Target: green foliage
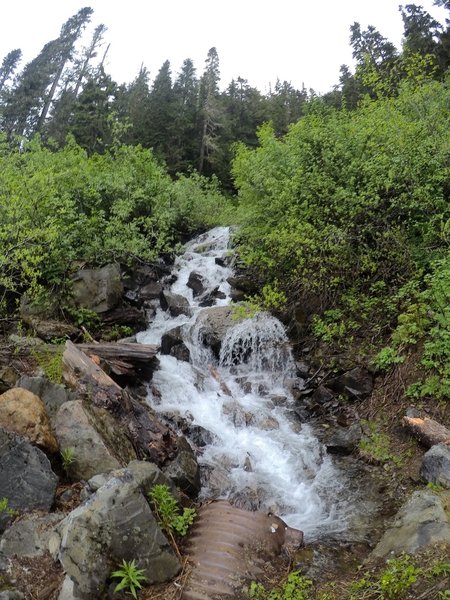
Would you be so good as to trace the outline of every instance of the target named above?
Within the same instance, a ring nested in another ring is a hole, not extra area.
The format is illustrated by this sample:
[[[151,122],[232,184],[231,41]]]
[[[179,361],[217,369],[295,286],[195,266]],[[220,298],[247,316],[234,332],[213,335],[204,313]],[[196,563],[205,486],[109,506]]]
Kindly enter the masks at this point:
[[[249,597],[256,600],[307,600],[310,596],[312,585],[312,581],[304,577],[297,571],[293,571],[288,575],[287,579],[279,588],[269,591],[268,592],[261,583],[251,582],[248,593]]]
[[[423,573],[422,569],[416,566],[409,555],[402,555],[401,557],[388,560],[386,568],[382,571],[376,579],[369,574],[352,583],[349,590],[349,600],[359,600],[363,597],[371,598],[381,600],[395,600],[404,597],[404,595],[418,579]]]
[[[404,361],[404,357],[400,356],[396,350],[392,347],[388,346],[379,351],[374,360],[374,365],[379,369],[384,371],[388,369],[392,366],[396,364],[402,363]]]
[[[52,345],[41,347],[39,346],[29,349],[32,356],[36,361],[43,372],[45,377],[50,381],[54,383],[62,383],[63,379],[63,358],[64,346]]]
[[[188,508],[184,508],[181,514],[177,502],[171,493],[167,485],[155,485],[149,493],[149,496],[153,504],[156,513],[162,527],[167,533],[175,533],[182,536],[186,535],[187,531],[194,521],[196,514],[195,509]]]
[[[10,507],[8,498],[4,497],[3,497],[1,498],[0,499],[0,513],[5,513],[10,517],[14,517],[18,515],[18,512]]]
[[[111,573],[111,578],[121,578],[121,581],[115,586],[114,593],[123,590],[129,591],[132,597],[136,599],[137,597],[137,590],[142,588],[142,584],[148,579],[143,574],[143,570],[137,568],[135,560],[130,561],[122,560],[122,563],[119,569]]]
[[[72,464],[73,465],[76,461],[75,455],[75,451],[73,447],[67,447],[63,449],[62,449],[60,453],[62,461],[63,468],[66,473],[67,475],[69,471]]]
[[[98,329],[101,323],[100,316],[93,310],[81,307],[76,308],[74,307],[68,307],[64,310],[70,317],[70,318],[75,325],[79,327],[84,327],[90,331],[94,331]]]
[[[366,433],[359,443],[359,449],[361,454],[371,461],[379,463],[389,463],[391,462],[397,465],[401,464],[402,458],[392,453],[391,445],[389,435],[381,431],[377,422],[363,420],[361,423],[366,428]]]
[[[278,280],[290,303],[317,307],[312,325],[313,332],[326,342],[338,342],[342,347],[363,335],[377,345],[398,325],[398,337],[376,360],[382,368],[399,361],[404,349],[432,325],[428,309],[431,299],[422,297],[424,273],[431,273],[433,262],[442,260],[448,245],[447,223],[450,218],[448,198],[448,142],[450,89],[447,83],[414,80],[400,83],[397,96],[364,101],[356,111],[335,110],[319,99],[309,102],[306,115],[292,127],[283,139],[277,139],[269,124],[259,129],[259,148],[236,147],[233,172],[238,193],[238,217],[242,225],[235,238],[240,258],[268,283]],[[445,363],[444,328],[441,320],[437,325],[440,335],[440,347],[427,345],[424,353],[429,363]]]

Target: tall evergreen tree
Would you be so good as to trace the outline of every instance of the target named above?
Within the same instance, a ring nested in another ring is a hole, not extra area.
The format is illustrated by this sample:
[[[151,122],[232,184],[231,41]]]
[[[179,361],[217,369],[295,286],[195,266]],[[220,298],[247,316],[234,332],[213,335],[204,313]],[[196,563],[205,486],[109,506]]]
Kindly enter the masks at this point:
[[[205,69],[200,81],[199,104],[200,145],[198,167],[199,172],[211,171],[214,161],[214,154],[218,149],[218,142],[217,140],[222,119],[222,113],[219,101],[220,96],[218,87],[220,79],[219,59],[216,47],[212,47],[208,52],[207,58],[205,62]]]
[[[16,49],[9,52],[4,58],[1,65],[0,70],[0,92],[2,91],[5,84],[13,75],[21,59],[22,55],[22,51],[20,49]]]
[[[196,167],[198,149],[197,142],[196,128],[198,116],[198,101],[199,85],[193,61],[189,58],[184,60],[180,72],[175,81],[173,89],[174,101],[174,142],[173,146],[171,170],[174,172],[184,172]]]
[[[174,104],[174,97],[172,83],[170,62],[166,60],[161,67],[153,82],[150,93],[149,104],[149,144],[157,155],[170,161],[171,141],[173,134]]]

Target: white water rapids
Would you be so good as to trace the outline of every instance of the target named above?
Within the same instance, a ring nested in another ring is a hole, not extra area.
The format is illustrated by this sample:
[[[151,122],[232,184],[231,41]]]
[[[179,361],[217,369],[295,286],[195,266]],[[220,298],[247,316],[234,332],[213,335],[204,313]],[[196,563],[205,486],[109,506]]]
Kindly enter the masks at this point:
[[[278,514],[290,525],[303,530],[309,539],[344,531],[351,511],[345,490],[346,486],[342,473],[335,467],[308,425],[299,423],[292,411],[293,400],[286,384],[295,374],[295,366],[283,326],[269,314],[260,314],[253,318],[240,321],[227,333],[222,345],[219,362],[203,344],[198,344],[198,315],[203,310],[186,283],[191,272],[200,273],[206,288],[210,291],[218,287],[225,297],[216,301],[216,306],[229,304],[230,285],[225,280],[232,275],[232,270],[215,262],[226,254],[229,241],[229,228],[216,228],[188,243],[184,254],[177,259],[174,269],[177,278],[170,291],[186,297],[192,308],[192,317],[182,315],[174,319],[159,308],[148,330],[139,335],[138,342],[159,344],[163,334],[181,324],[183,336],[191,357],[189,364],[167,355],[159,356],[160,366],[153,376],[152,385],[160,393],[153,395],[150,391],[148,401],[158,413],[183,417],[193,426],[199,426],[210,433],[211,443],[204,447],[197,458],[205,475],[202,497],[257,497],[262,507]]]

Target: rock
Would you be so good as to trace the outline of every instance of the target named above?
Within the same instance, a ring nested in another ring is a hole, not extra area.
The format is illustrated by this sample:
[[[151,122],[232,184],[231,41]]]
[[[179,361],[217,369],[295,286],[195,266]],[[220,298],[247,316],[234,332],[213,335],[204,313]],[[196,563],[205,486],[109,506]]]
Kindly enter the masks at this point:
[[[299,378],[306,379],[310,376],[310,366],[307,362],[299,360],[295,362],[296,368],[296,373]]]
[[[220,290],[218,286],[210,292],[204,295],[202,299],[199,303],[199,307],[209,307],[214,305],[217,299],[226,299],[226,294]]]
[[[45,343],[42,339],[34,337],[20,336],[21,335],[11,334],[8,339],[15,347],[28,349],[31,348],[35,348],[39,346],[44,347]]]
[[[58,451],[58,443],[51,429],[51,425],[43,401],[37,396],[31,392],[25,389],[16,387],[9,390],[0,396],[0,425],[8,430],[24,436],[31,442],[40,446],[44,449],[53,453]]]
[[[188,278],[187,285],[193,292],[193,296],[196,297],[202,295],[205,291],[203,278],[200,274],[195,272],[191,272]]]
[[[109,264],[101,268],[93,269],[84,269],[77,272],[73,277],[73,299],[75,306],[85,308],[93,311],[99,314],[106,312],[117,306],[121,299],[123,292],[123,285],[121,279],[121,272],[118,264]]]
[[[163,469],[164,474],[172,480],[184,493],[193,498],[197,496],[201,487],[200,476],[200,472],[198,464],[194,454],[189,444],[185,438],[181,437],[178,441],[179,451],[176,457],[168,466]]]
[[[202,310],[197,317],[196,325],[198,329],[200,339],[205,346],[210,347],[216,357],[219,358],[222,342],[227,331],[237,323],[232,317],[233,313],[233,308],[229,306],[222,307],[213,307]]]
[[[190,309],[188,300],[183,296],[165,291],[160,294],[160,303],[162,310],[169,312],[172,317],[176,317],[182,314],[189,316],[190,314]]]
[[[373,557],[379,558],[402,553],[413,553],[423,548],[439,543],[450,544],[450,525],[440,497],[428,490],[415,491],[398,512],[391,528],[386,531],[372,553]]]
[[[161,354],[167,354],[173,356],[179,360],[189,362],[190,356],[189,350],[184,343],[182,336],[182,329],[179,325],[163,335],[161,341]]]
[[[0,592],[0,600],[24,600],[25,596],[20,592],[16,590],[6,590]]]
[[[34,514],[24,515],[24,517],[14,523],[3,535],[0,540],[0,555],[8,557],[15,555],[22,557],[32,557],[41,556],[48,551],[49,540],[52,533],[57,524],[61,522],[65,515],[61,513],[55,513],[42,516]]]
[[[6,366],[0,368],[0,394],[3,393],[14,386],[18,379],[18,374],[12,367]]]
[[[38,448],[33,446],[25,439],[0,427],[0,498],[4,497],[8,499],[10,508],[20,511],[27,511],[38,509],[49,511],[53,503],[58,479],[53,472],[49,461],[45,454]]]
[[[74,584],[70,577],[66,576],[63,582],[63,584],[58,597],[58,600],[82,600],[80,597],[75,595]]]
[[[323,385],[320,385],[313,393],[311,397],[311,403],[315,403],[321,405],[328,403],[334,400],[334,395],[332,391]]]
[[[59,410],[55,422],[55,429],[61,448],[73,448],[75,460],[69,468],[69,473],[73,479],[89,479],[95,475],[116,469],[136,456],[131,445],[112,416],[105,410],[92,407],[89,413],[80,400],[66,402]]]
[[[63,404],[71,399],[72,394],[61,384],[52,383],[44,377],[30,377],[24,374],[17,382],[16,387],[28,390],[39,397],[43,402],[51,423],[53,426],[57,412],[62,405]]]
[[[420,472],[421,476],[425,481],[440,485],[450,490],[450,446],[447,444],[437,444],[425,453]]]
[[[373,387],[373,378],[367,369],[360,367],[355,367],[355,368],[339,376],[332,380],[327,384],[333,391],[347,395],[349,398],[360,399],[366,398],[371,394]]]
[[[29,317],[22,320],[31,328],[32,328],[36,335],[43,340],[48,341],[54,340],[56,338],[74,338],[80,335],[80,330],[75,326],[65,322],[59,321],[54,319],[50,320],[45,320],[38,317]]]
[[[320,436],[321,440],[325,445],[328,453],[332,454],[347,455],[351,454],[356,448],[362,436],[362,429],[358,422],[347,427],[335,426],[327,430],[324,435]]]
[[[139,297],[145,301],[154,300],[158,299],[163,291],[163,287],[161,283],[157,281],[153,281],[142,287],[139,291]]]
[[[274,430],[279,429],[279,424],[278,420],[272,417],[267,417],[259,421],[258,425],[260,429],[265,430]]]
[[[73,594],[83,600],[101,597],[111,572],[123,560],[129,561],[135,559],[150,583],[169,581],[180,571],[181,566],[169,544],[159,527],[142,492],[161,480],[162,474],[155,466],[144,463],[120,471],[94,494],[85,504],[78,507],[61,522],[57,529],[59,541],[59,559],[68,575],[74,583]],[[54,540],[52,546],[58,546]]]

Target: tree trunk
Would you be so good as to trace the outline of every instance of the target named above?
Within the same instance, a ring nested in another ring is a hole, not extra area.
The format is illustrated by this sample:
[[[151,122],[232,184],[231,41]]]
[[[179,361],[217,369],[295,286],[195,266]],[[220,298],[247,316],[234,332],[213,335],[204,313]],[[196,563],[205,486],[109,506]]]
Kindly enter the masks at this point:
[[[413,436],[421,443],[428,448],[436,444],[443,443],[450,444],[450,429],[431,419],[427,418],[420,418],[404,417],[403,422],[406,427]]]

